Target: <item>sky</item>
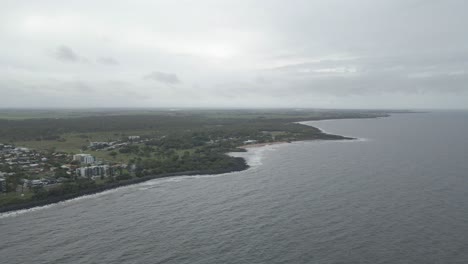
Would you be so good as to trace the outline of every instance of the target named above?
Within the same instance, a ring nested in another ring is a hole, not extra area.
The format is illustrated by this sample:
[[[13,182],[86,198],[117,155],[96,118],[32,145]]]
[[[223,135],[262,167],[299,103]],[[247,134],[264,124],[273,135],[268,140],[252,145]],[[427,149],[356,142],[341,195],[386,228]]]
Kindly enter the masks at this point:
[[[468,15],[468,1],[462,0],[195,0],[100,0],[65,1],[61,0],[0,0],[0,108],[17,107],[75,108],[88,107],[198,107],[223,108],[343,108],[468,109]]]

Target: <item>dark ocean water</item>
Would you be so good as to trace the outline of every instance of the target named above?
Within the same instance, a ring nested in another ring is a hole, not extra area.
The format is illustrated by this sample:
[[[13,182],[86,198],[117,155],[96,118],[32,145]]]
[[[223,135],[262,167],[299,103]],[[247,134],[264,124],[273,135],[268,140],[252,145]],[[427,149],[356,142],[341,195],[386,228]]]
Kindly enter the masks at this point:
[[[5,214],[0,216],[0,263],[244,263],[468,263],[468,113],[453,113],[402,114],[380,119],[324,121],[311,123],[331,133],[365,138],[354,142],[322,141],[299,142],[256,149],[243,154],[253,166],[247,171],[216,176],[180,177],[157,180],[18,214]]]

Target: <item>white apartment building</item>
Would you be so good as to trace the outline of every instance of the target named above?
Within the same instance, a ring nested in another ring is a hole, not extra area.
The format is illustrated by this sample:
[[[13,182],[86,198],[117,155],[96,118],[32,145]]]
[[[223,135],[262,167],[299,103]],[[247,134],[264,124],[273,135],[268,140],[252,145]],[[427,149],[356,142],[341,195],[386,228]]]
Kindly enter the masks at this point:
[[[101,166],[97,166],[85,167],[77,168],[75,172],[77,176],[82,177],[87,177],[89,178],[95,176],[109,176],[111,172],[111,168],[107,165],[99,165]]]
[[[75,154],[77,155],[73,155],[73,160],[79,161],[81,163],[87,164],[91,164],[95,162],[95,158],[92,155],[88,154]]]

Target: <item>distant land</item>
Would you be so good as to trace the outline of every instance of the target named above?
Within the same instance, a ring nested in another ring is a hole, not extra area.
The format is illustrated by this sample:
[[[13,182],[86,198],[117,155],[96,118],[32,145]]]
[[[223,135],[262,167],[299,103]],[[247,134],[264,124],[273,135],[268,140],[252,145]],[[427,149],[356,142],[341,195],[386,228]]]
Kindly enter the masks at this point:
[[[230,152],[245,151],[244,147],[253,144],[264,144],[308,140],[348,140],[352,138],[327,134],[316,128],[297,123],[303,121],[334,119],[367,118],[385,117],[392,113],[409,113],[409,111],[285,109],[236,109],[232,110],[214,109],[2,109],[0,113],[0,212],[33,207],[156,178],[181,175],[212,174],[243,170],[249,168],[244,159],[226,155]]]

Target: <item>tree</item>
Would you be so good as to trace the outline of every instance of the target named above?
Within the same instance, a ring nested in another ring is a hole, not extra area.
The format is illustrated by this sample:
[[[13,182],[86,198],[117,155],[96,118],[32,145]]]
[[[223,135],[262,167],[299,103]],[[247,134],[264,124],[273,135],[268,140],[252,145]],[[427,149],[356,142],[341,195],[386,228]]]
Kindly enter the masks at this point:
[[[20,184],[20,174],[13,174],[15,175],[8,176],[6,180],[7,188],[7,192],[12,192],[16,191],[18,184]]]
[[[62,168],[57,168],[55,171],[55,178],[59,178],[64,177],[62,178],[67,178],[71,177],[67,174],[67,170]]]
[[[116,178],[118,181],[131,179],[132,178],[130,174],[126,173],[124,173],[116,177]]]

